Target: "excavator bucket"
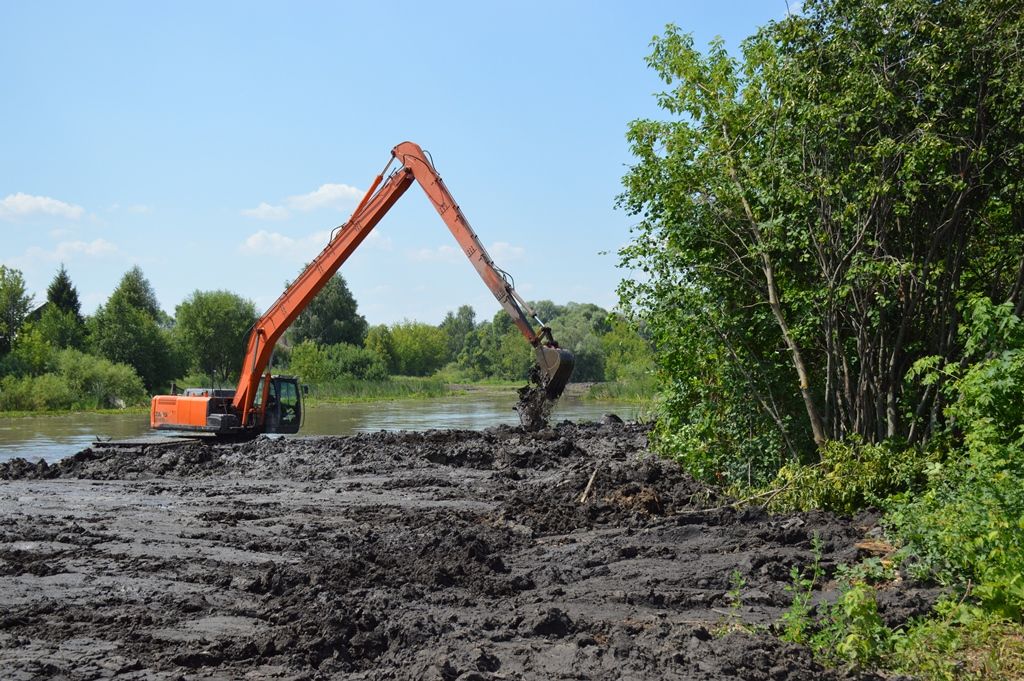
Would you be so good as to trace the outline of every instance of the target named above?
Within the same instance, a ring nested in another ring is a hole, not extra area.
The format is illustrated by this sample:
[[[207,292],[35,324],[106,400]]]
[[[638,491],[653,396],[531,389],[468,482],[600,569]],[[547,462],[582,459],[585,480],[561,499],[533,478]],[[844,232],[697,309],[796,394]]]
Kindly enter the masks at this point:
[[[574,355],[567,350],[542,346],[538,346],[535,350],[538,365],[545,392],[550,400],[557,399],[563,392],[572,374],[574,366]]]

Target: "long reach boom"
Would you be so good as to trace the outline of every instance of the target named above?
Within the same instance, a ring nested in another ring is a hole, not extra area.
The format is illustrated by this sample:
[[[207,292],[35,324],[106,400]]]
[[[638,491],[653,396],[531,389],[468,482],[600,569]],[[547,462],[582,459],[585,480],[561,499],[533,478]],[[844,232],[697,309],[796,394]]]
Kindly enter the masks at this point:
[[[232,395],[225,391],[193,391],[183,396],[158,396],[153,398],[151,421],[154,428],[247,432],[270,432],[266,412],[268,401],[284,398],[271,389],[271,376],[265,373],[276,343],[287,329],[405,192],[414,181],[419,184],[483,280],[528,342],[534,347],[543,389],[552,400],[561,394],[572,372],[574,357],[555,342],[550,330],[514,289],[510,277],[495,265],[425,152],[417,144],[407,141],[396,146],[386,167],[375,179],[364,197],[347,222],[335,229],[328,244],[256,323],[249,337],[238,386]],[[388,174],[388,170],[397,162],[398,166]],[[204,410],[206,419],[200,424],[201,417]]]

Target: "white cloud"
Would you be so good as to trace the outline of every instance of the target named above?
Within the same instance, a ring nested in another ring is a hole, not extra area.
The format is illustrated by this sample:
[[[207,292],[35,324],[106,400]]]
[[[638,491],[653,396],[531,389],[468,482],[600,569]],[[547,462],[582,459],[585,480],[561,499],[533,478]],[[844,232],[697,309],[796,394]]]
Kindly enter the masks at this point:
[[[239,248],[240,253],[251,255],[274,255],[307,262],[322,251],[327,245],[333,230],[323,230],[301,237],[292,237],[275,231],[259,230],[246,238]],[[372,231],[360,247],[361,250],[391,251],[393,246],[391,238]]]
[[[36,246],[30,247],[22,256],[12,259],[11,263],[21,267],[28,266],[35,262],[69,262],[83,257],[88,258],[98,258],[114,255],[120,252],[116,245],[102,238],[98,238],[91,241],[76,240],[59,242],[51,249],[46,249]]]
[[[525,254],[525,248],[518,246],[502,241],[496,241],[487,249],[494,260],[499,263],[503,262],[519,260]]]
[[[151,212],[152,208],[150,206],[143,204],[133,204],[125,206],[116,201],[108,207],[107,211],[113,213],[123,211],[134,214],[145,214]]]
[[[70,219],[79,219],[84,213],[85,208],[49,197],[31,195],[19,192],[15,194],[10,194],[0,201],[0,218],[9,219],[29,216],[35,214],[41,214],[62,217]]]
[[[454,262],[464,255],[461,250],[449,245],[443,245],[436,248],[423,248],[415,250],[407,251],[406,255],[410,260],[418,262]]]
[[[368,248],[374,250],[388,251],[389,252],[393,250],[393,242],[391,238],[377,231],[372,231],[360,247],[364,249]]]
[[[322,185],[312,192],[306,194],[291,196],[285,200],[285,204],[290,208],[301,211],[310,211],[353,199],[357,200],[361,198],[364,192],[354,187],[344,184],[328,184]]]
[[[465,259],[462,249],[451,245],[442,245],[434,248],[422,248],[405,252],[408,259],[417,262],[457,262]],[[487,250],[491,257],[498,263],[506,262],[521,259],[525,252],[525,248],[502,241],[497,241],[490,245]]]
[[[275,205],[262,202],[256,208],[243,210],[242,214],[248,217],[264,220],[280,220],[287,219],[290,215],[290,211],[309,212],[315,210],[340,204],[349,204],[361,198],[365,192],[357,188],[346,184],[332,183],[327,183],[308,193],[286,197],[282,204]]]
[[[52,260],[70,259],[77,255],[83,255],[89,257],[98,257],[115,254],[119,250],[116,245],[102,238],[98,238],[88,242],[79,240],[59,242],[53,251],[49,252],[39,250]]]
[[[241,211],[243,215],[261,220],[283,220],[289,218],[289,211],[282,206],[274,206],[263,202],[253,209],[246,209]]]
[[[247,238],[239,249],[244,253],[258,255],[271,255],[282,256],[299,260],[309,260],[319,252],[327,244],[330,234],[327,230],[319,231],[304,237],[295,238],[276,232],[272,232],[265,230],[260,230]]]

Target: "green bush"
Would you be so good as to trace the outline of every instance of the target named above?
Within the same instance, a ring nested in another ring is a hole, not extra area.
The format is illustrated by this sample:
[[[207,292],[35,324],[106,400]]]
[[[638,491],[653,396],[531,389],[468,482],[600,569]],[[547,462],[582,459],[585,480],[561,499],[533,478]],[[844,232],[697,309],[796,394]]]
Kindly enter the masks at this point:
[[[44,411],[69,409],[74,405],[75,396],[63,377],[52,374],[45,374],[40,376],[26,376],[22,377],[8,376],[0,381],[0,411]]]
[[[58,354],[56,363],[58,372],[75,396],[76,406],[83,408],[112,408],[144,403],[148,396],[141,379],[131,367],[68,348]]]
[[[872,666],[883,660],[893,650],[894,632],[885,625],[878,613],[876,593],[874,588],[862,582],[841,584],[839,597],[835,603],[824,607],[824,616],[819,623],[819,631],[811,638],[811,646],[818,658],[830,666],[848,663],[860,668]]]
[[[119,364],[72,349],[66,349],[55,354],[52,361],[53,371],[35,376],[6,376],[0,383],[0,411],[45,411],[121,407],[144,403],[148,396],[141,380],[130,366]]]
[[[733,390],[736,386],[724,387],[726,381],[712,373],[699,372],[679,379],[666,378],[659,404],[659,416],[653,432],[653,445],[662,454],[677,460],[694,476],[722,484],[762,484],[770,480],[785,463],[795,459],[796,453],[786,447],[786,440],[768,424],[759,421],[758,408],[752,400],[722,399],[722,394],[715,389]],[[674,369],[666,369],[666,377],[674,375]],[[705,363],[712,364],[714,359],[708,358]]]
[[[386,362],[379,354],[366,348],[348,344],[338,344],[329,347],[329,355],[330,361],[338,376],[378,381],[387,379],[388,375]]]
[[[438,378],[447,383],[471,383],[481,381],[485,376],[475,369],[469,367],[465,367],[457,362],[450,362],[434,373],[434,377]]]
[[[888,499],[900,493],[921,488],[926,480],[926,471],[938,458],[933,452],[899,446],[889,443],[870,445],[861,443],[829,441],[821,450],[819,463],[806,466],[792,461],[783,466],[765,491],[771,495],[770,507],[776,511],[823,509],[841,513],[852,513],[867,506],[881,506]]]
[[[405,321],[392,326],[390,330],[394,353],[399,374],[410,376],[428,376],[446,363],[448,350],[448,338],[445,332],[435,326],[418,322]]]
[[[889,524],[920,563],[949,584],[973,584],[973,595],[992,611],[1017,619],[1024,611],[1024,326],[1009,305],[997,305],[978,297],[965,308],[967,323],[961,337],[971,363],[943,367],[931,360],[922,362],[925,381],[937,381],[942,372],[949,405],[945,412],[950,422],[949,440],[962,442],[943,463],[930,466],[928,489],[920,496],[897,507],[886,517]]]
[[[387,325],[381,324],[369,328],[364,343],[364,347],[378,354],[383,360],[389,374],[394,374],[398,372],[398,360],[395,353],[394,342],[390,329]]]
[[[57,349],[45,339],[39,325],[27,322],[22,328],[15,341],[11,352],[5,356],[0,364],[0,373],[5,375],[26,376],[34,376],[42,374],[52,369]]]
[[[886,627],[878,612],[877,589],[899,578],[895,565],[875,558],[858,564],[837,566],[835,579],[839,596],[834,602],[813,603],[815,585],[825,576],[821,567],[820,539],[814,536],[814,562],[803,570],[794,566],[791,572],[792,584],[786,588],[793,596],[793,603],[783,614],[778,624],[782,639],[808,646],[818,661],[829,667],[849,665],[855,668],[883,671],[885,676],[897,673],[909,674],[922,681],[952,681],[971,678],[1024,679],[1024,626],[995,613],[988,612],[957,597],[945,597],[936,604],[933,616],[911,620],[894,628]]]
[[[382,381],[387,379],[388,375],[386,361],[376,352],[367,348],[341,343],[335,345],[323,346],[307,340],[294,347],[292,351],[290,370],[301,378],[304,382],[314,385],[349,379]]]

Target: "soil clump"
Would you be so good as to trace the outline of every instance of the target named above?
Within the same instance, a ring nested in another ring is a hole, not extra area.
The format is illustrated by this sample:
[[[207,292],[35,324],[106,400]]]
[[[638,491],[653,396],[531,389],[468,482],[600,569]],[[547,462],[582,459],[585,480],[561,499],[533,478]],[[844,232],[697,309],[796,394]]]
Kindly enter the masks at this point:
[[[527,431],[533,432],[541,430],[547,427],[554,400],[549,398],[543,384],[538,366],[534,365],[530,370],[528,384],[517,390],[518,399],[515,409],[519,416],[522,427]]]
[[[260,438],[247,443],[89,449],[53,465],[16,460],[0,466],[0,600],[0,666],[6,678],[205,679],[209,678],[500,679],[841,679],[846,672],[822,669],[805,649],[781,642],[767,631],[789,604],[789,568],[812,562],[811,537],[821,536],[825,572],[857,558],[857,544],[873,526],[873,517],[841,518],[822,513],[771,515],[754,509],[736,510],[673,464],[648,452],[646,427],[609,420],[601,424],[564,423],[534,431],[505,427],[476,431],[381,432],[350,437]],[[934,599],[934,591],[906,583],[888,592],[882,616],[898,620]],[[733,570],[746,580],[738,606],[728,596]]]

